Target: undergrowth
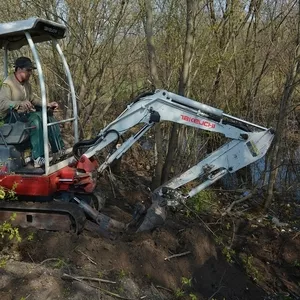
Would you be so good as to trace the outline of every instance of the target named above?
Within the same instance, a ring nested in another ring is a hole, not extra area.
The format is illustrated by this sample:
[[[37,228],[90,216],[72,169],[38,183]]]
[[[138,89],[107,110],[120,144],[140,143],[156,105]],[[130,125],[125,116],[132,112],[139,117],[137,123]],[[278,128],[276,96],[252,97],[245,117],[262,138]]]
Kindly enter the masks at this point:
[[[19,229],[16,227],[12,226],[11,222],[13,222],[14,221],[16,217],[16,213],[13,213],[9,220],[5,221],[1,224],[0,225],[0,237],[3,239],[8,238],[9,242],[10,241],[14,239],[18,242],[21,242],[21,235],[20,237]]]
[[[14,240],[18,242],[21,242],[21,237],[19,231],[19,229],[12,224],[13,222],[16,218],[17,214],[13,213],[9,218],[9,219],[0,224],[0,238],[4,241],[10,241]],[[17,184],[14,184],[12,188],[13,189],[7,189],[1,186],[0,187],[0,199],[3,200],[15,200],[17,199],[15,191]]]
[[[194,196],[189,199],[189,202],[190,204],[196,212],[207,212],[211,210],[216,205],[217,201],[217,196],[215,192],[207,189],[208,190],[203,190]]]
[[[17,200],[16,189],[18,184],[15,182],[10,190],[2,186],[0,186],[0,200],[4,200],[8,201],[13,200]]]

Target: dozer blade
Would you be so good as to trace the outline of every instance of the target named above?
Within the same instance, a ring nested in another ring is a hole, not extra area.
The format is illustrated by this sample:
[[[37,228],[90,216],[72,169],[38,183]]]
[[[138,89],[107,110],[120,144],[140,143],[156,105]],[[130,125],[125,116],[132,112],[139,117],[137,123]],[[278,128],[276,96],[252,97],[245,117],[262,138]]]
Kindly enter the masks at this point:
[[[33,227],[37,229],[59,231],[63,231],[79,233],[83,230],[86,219],[84,212],[77,204],[57,202],[54,201],[41,203],[17,201],[0,201],[0,223],[9,220],[12,225],[24,228]],[[14,214],[14,218],[10,219],[10,218]]]

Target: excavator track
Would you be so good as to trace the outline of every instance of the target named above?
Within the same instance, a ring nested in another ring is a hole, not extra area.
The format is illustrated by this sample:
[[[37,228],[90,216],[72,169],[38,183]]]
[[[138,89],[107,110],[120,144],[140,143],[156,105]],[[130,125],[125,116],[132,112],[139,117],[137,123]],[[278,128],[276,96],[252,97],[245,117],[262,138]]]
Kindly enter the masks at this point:
[[[78,234],[83,230],[86,221],[86,217],[82,209],[77,204],[71,203],[66,203],[53,201],[49,202],[36,202],[14,201],[0,201],[0,222],[9,221],[12,225],[24,228],[33,227],[37,229],[60,231],[74,232]]]

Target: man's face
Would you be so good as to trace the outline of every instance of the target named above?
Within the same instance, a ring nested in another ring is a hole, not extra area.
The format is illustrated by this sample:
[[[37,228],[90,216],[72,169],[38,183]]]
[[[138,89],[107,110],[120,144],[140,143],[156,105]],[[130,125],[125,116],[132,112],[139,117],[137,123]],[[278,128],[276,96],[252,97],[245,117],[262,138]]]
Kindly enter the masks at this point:
[[[31,75],[32,75],[32,70],[33,72],[32,68],[21,68],[23,69],[18,69],[20,70],[20,74],[22,78],[22,81],[27,81],[29,80]]]

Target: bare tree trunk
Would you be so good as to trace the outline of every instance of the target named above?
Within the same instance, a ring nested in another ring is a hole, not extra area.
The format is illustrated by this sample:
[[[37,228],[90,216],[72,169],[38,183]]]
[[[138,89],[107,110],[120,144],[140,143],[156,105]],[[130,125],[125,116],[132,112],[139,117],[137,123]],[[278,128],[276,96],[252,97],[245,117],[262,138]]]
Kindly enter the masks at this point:
[[[183,55],[183,59],[182,70],[180,74],[179,86],[178,93],[183,96],[187,93],[186,89],[189,81],[191,61],[192,55],[192,49],[195,33],[195,16],[196,6],[197,0],[186,0],[187,7],[186,24],[186,33],[185,46]],[[178,142],[178,132],[179,124],[173,124],[172,128],[169,142],[168,151],[165,163],[163,167],[162,182],[163,183],[168,180],[170,173],[171,168],[176,151]]]
[[[155,89],[157,88],[159,81],[157,69],[156,60],[155,47],[153,39],[153,25],[152,4],[152,0],[144,0],[144,9],[145,13],[144,26],[148,52],[148,58],[149,62],[150,74],[152,85]],[[162,136],[160,124],[155,125],[155,134],[156,154],[155,152],[156,158],[156,162],[154,174],[152,180],[151,189],[153,190],[159,186],[161,182],[162,171],[163,163],[163,157]]]
[[[297,83],[297,78],[299,74],[299,70],[300,50],[300,2],[298,2],[298,20],[296,45],[294,57],[293,61],[291,65],[289,73],[287,75],[282,97],[280,104],[280,107],[277,125],[275,138],[273,146],[273,154],[271,158],[270,168],[271,170],[267,190],[267,198],[264,204],[264,209],[267,210],[272,202],[273,196],[273,192],[276,179],[278,172],[278,168],[280,159],[281,139],[284,133],[287,117],[287,113],[288,107]]]

